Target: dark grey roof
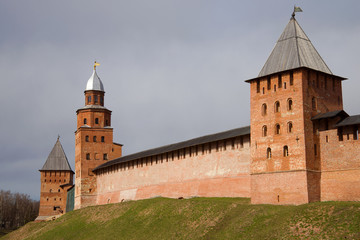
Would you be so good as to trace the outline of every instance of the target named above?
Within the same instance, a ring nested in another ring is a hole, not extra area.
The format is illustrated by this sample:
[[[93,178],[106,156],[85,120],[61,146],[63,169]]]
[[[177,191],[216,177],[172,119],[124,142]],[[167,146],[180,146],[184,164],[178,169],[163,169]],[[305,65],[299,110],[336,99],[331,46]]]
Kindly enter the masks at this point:
[[[356,125],[360,124],[360,115],[353,115],[355,116],[350,116],[346,118],[342,121],[337,124],[336,126],[339,127],[352,125]]]
[[[94,169],[94,171],[111,166],[115,165],[119,163],[126,162],[142,158],[156,155],[177,150],[188,147],[198,145],[215,141],[222,140],[239,136],[248,135],[250,134],[250,126],[238,128],[218,133],[204,136],[177,143],[164,146],[147,150],[129,155],[112,160],[101,165]]]
[[[278,40],[274,48],[262,69],[257,77],[262,77],[268,75],[301,67],[305,67],[320,71],[326,73],[333,75],[328,67],[314,47],[311,42],[294,17],[292,17]]]
[[[342,117],[344,118],[350,116],[343,110],[338,110],[336,111],[329,112],[325,113],[322,113],[318,114],[311,119],[314,120],[318,120],[328,118],[332,118],[338,116]]]
[[[60,142],[59,138],[58,138],[54,146],[47,159],[45,163],[40,171],[47,170],[59,170],[72,171],[65,153]]]

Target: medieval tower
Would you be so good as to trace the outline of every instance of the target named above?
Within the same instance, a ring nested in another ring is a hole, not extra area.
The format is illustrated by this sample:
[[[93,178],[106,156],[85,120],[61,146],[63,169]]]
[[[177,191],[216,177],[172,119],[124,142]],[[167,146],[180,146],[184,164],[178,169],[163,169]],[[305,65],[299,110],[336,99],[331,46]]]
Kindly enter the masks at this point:
[[[257,78],[248,80],[251,86],[251,173],[251,203],[289,204],[301,204],[320,200],[320,179],[321,175],[320,162],[320,149],[316,124],[312,122],[314,116],[325,113],[343,109],[341,83],[344,78],[333,75],[330,70],[316,50],[309,39],[296,20],[294,13],[277,42],[271,54],[259,74]]]
[[[77,110],[77,129],[75,132],[75,169],[76,173],[75,186],[75,209],[77,209],[96,204],[96,192],[97,194],[96,178],[92,170],[98,166],[114,158],[121,157],[122,151],[121,152],[122,145],[113,143],[113,130],[111,126],[111,111],[104,107],[104,99],[105,93],[102,81],[100,79],[97,74],[96,69],[97,63],[95,62],[93,73],[87,83],[86,88],[84,93],[85,97],[85,106]]]
[[[41,221],[46,219],[52,216],[59,215],[65,213],[66,209],[67,195],[67,190],[73,186],[73,173],[61,144],[59,138],[58,138],[43,167],[39,170],[41,174],[41,179],[40,204],[39,215],[35,221]]]

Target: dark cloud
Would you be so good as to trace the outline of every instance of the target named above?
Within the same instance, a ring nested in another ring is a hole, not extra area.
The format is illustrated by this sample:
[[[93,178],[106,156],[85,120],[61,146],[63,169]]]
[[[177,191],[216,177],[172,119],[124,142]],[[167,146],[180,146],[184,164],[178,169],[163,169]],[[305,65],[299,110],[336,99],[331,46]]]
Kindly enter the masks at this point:
[[[124,153],[128,154],[145,149],[242,126],[249,125],[249,86],[243,81],[256,77],[289,19],[293,5],[288,0],[220,1],[211,0],[189,1],[156,0],[152,1],[67,1],[51,2],[35,0],[31,1],[1,1],[0,6],[0,69],[1,77],[0,100],[2,104],[0,127],[0,164],[0,188],[27,193],[34,198],[39,198],[39,173],[59,134],[68,158],[74,170],[74,133],[76,126],[76,109],[84,105],[83,90],[92,70],[92,63],[96,58],[101,64],[97,72],[105,84],[105,104],[113,113],[114,140],[124,144]],[[304,12],[297,15],[297,19],[333,73],[351,79],[343,83],[345,110],[352,114],[359,114],[357,91],[360,87],[358,62],[360,33],[360,21],[357,14],[360,4],[357,0],[343,2],[326,0],[314,1],[306,0],[301,3]]]

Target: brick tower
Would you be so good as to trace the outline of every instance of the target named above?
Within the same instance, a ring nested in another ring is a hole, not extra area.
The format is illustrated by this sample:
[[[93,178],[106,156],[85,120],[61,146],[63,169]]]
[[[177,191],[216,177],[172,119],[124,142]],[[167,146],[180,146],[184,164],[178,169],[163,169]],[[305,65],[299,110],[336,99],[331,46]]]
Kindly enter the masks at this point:
[[[341,83],[344,78],[333,75],[296,20],[294,13],[277,42],[273,50],[257,78],[246,80],[250,84],[251,100],[251,203],[292,204],[301,204],[320,200],[320,178],[321,174],[319,154],[319,142],[316,132],[316,127],[311,120],[315,115],[343,109]]]
[[[98,166],[114,158],[121,157],[122,150],[121,152],[122,145],[113,143],[113,130],[111,127],[111,111],[104,107],[104,97],[105,93],[103,85],[96,72],[96,66],[99,65],[95,62],[93,73],[87,83],[85,91],[85,107],[81,108],[77,110],[77,129],[75,132],[75,169],[76,173],[75,186],[75,209],[77,209],[96,204],[96,178],[92,170]]]
[[[67,190],[73,186],[73,173],[61,144],[59,138],[58,138],[43,167],[39,170],[41,174],[41,185],[40,202],[39,215],[35,221],[40,221],[48,219],[50,217],[58,215],[65,213],[66,208],[67,194]]]

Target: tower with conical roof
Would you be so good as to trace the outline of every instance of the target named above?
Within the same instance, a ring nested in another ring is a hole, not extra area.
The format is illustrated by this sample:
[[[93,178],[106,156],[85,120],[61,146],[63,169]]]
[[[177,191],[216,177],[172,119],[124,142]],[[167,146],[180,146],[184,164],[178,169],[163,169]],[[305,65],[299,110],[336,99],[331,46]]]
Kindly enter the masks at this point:
[[[292,204],[301,204],[320,200],[320,175],[321,171],[319,141],[315,124],[311,120],[315,115],[343,109],[341,82],[345,78],[334,76],[296,20],[294,13],[256,79],[246,80],[250,83],[251,101],[251,203]]]
[[[95,63],[93,72],[86,85],[85,93],[85,106],[77,110],[77,129],[75,133],[75,209],[97,204],[96,203],[96,194],[97,190],[96,183],[96,178],[92,170],[98,166],[114,158],[121,157],[121,144],[113,143],[113,129],[111,126],[111,111],[104,107],[104,99],[105,93],[103,84],[96,72],[96,66],[99,64]]]
[[[39,221],[47,219],[47,218],[65,213],[66,208],[67,194],[67,190],[73,186],[73,172],[69,164],[68,160],[58,137],[58,138],[43,167],[39,170],[41,174],[41,184],[39,217],[35,220]]]

